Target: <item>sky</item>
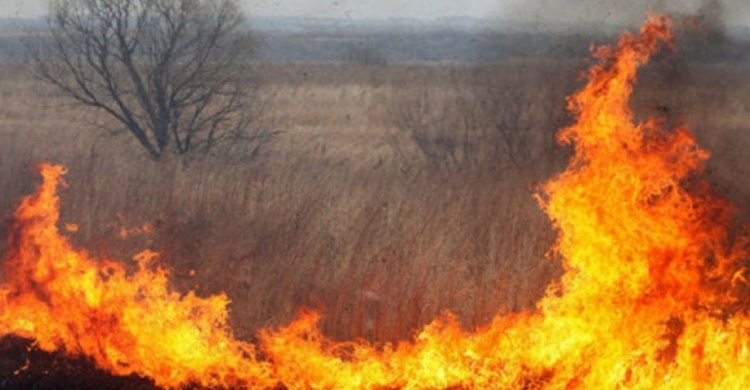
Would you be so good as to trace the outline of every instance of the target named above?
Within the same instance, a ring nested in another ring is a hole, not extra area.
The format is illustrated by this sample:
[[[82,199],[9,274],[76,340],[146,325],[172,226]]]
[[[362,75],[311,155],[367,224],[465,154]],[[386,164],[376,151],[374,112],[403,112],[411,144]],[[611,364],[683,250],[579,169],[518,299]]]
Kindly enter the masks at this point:
[[[368,19],[409,18],[432,19],[446,17],[465,16],[481,18],[502,19],[541,23],[572,22],[619,24],[634,24],[640,22],[647,9],[652,8],[684,14],[693,14],[697,11],[713,12],[729,25],[750,26],[750,0],[240,0],[249,16],[290,16],[315,18]],[[0,0],[0,17],[36,17],[44,14],[48,0]]]
[[[502,0],[363,0],[239,0],[250,15],[275,16],[327,17],[360,19],[364,18],[375,19],[382,19],[394,17],[417,17],[431,19],[451,15],[456,15],[481,17],[494,10]],[[36,17],[44,13],[49,0],[0,0],[0,16]]]

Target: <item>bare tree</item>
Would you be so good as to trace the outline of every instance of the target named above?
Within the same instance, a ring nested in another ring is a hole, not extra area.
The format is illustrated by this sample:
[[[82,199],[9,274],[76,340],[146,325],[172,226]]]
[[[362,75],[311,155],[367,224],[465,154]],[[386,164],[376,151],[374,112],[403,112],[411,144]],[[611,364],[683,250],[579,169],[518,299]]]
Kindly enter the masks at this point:
[[[247,57],[255,46],[250,35],[239,31],[243,16],[237,0],[50,0],[49,33],[33,54],[36,72],[43,80],[52,84],[80,103],[104,111],[122,124],[135,137],[151,158],[158,159],[171,152],[182,154],[195,150],[207,151],[221,141],[244,139],[250,142],[262,143],[270,137],[269,129],[249,129],[250,104],[254,95],[254,88],[243,59]]]

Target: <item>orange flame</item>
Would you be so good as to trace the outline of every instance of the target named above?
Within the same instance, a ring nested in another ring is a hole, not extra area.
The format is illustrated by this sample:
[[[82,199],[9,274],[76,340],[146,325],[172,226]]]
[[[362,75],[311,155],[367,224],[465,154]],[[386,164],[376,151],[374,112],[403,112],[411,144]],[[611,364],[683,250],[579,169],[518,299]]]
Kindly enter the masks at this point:
[[[11,249],[5,262],[6,282],[0,289],[0,335],[12,334],[34,339],[39,348],[46,351],[63,349],[68,353],[90,357],[99,366],[116,375],[137,374],[153,378],[158,385],[172,387],[193,383],[205,386],[240,385],[247,383],[269,384],[270,372],[267,364],[258,362],[252,345],[236,340],[227,326],[227,297],[223,295],[200,299],[191,293],[183,296],[169,290],[166,270],[149,268],[148,263],[156,254],[146,251],[137,256],[138,271],[130,275],[123,264],[106,259],[93,259],[84,251],[74,249],[65,237],[58,232],[59,204],[56,188],[62,183],[63,167],[44,164],[40,168],[43,181],[36,194],[25,198],[14,214],[16,234],[9,240]]]
[[[371,345],[363,341],[340,343],[325,338],[317,329],[318,314],[309,312],[281,330],[261,330],[259,347],[235,339],[227,325],[227,299],[224,295],[199,298],[190,293],[182,297],[168,288],[166,270],[148,266],[153,253],[144,252],[138,259],[138,271],[129,274],[121,263],[89,257],[86,252],[73,248],[57,229],[59,201],[55,191],[65,170],[59,166],[43,165],[41,171],[44,181],[36,194],[25,199],[15,213],[16,227],[6,265],[6,282],[0,289],[0,335],[12,334],[35,339],[39,348],[85,355],[116,376],[133,373],[152,378],[162,387],[190,385],[265,388],[280,386],[292,389],[427,388],[699,388],[744,389],[750,381],[750,321],[743,298],[747,291],[747,236],[732,240],[726,233],[732,209],[696,177],[709,153],[700,149],[686,127],[666,132],[657,119],[635,124],[628,102],[638,70],[662,44],[671,42],[670,20],[663,16],[651,16],[638,35],[624,34],[617,46],[599,48],[585,88],[570,98],[568,106],[578,120],[560,133],[560,142],[573,144],[576,152],[568,169],[546,185],[540,200],[560,234],[554,250],[561,255],[566,271],[560,282],[550,287],[535,311],[499,317],[475,332],[465,332],[449,314],[424,328],[414,341],[393,345]],[[257,358],[256,347],[265,358]]]

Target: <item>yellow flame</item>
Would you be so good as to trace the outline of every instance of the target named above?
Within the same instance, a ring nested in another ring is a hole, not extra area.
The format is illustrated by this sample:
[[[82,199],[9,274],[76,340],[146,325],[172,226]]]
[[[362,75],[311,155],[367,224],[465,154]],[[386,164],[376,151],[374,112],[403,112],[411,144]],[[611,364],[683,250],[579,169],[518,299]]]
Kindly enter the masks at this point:
[[[664,16],[651,16],[637,35],[624,34],[616,46],[600,48],[595,55],[600,62],[589,71],[589,83],[568,101],[576,123],[560,132],[560,141],[574,144],[575,154],[568,169],[546,185],[539,199],[560,234],[554,250],[561,255],[566,272],[558,284],[551,286],[535,311],[495,317],[490,324],[473,332],[463,331],[450,314],[426,326],[413,341],[392,345],[372,345],[364,341],[334,342],[320,334],[317,313],[307,312],[285,328],[260,331],[258,347],[234,338],[227,324],[227,296],[200,298],[191,293],[179,295],[168,288],[167,271],[150,266],[154,253],[145,252],[137,258],[138,270],[129,274],[123,264],[106,259],[92,259],[85,251],[74,248],[58,231],[59,200],[55,191],[65,170],[59,166],[41,165],[43,181],[36,194],[25,198],[15,213],[16,224],[5,266],[7,279],[0,289],[0,335],[12,334],[35,339],[39,349],[85,355],[114,375],[137,374],[154,379],[159,386],[174,387],[189,385],[259,388],[319,389],[558,388],[700,388],[745,389],[750,380],[746,363],[750,357],[750,319],[740,298],[747,279],[746,234],[732,246],[726,232],[732,208],[712,194],[709,187],[696,176],[708,156],[685,127],[667,132],[656,119],[636,124],[628,104],[637,71],[661,45],[671,43],[670,20]]]

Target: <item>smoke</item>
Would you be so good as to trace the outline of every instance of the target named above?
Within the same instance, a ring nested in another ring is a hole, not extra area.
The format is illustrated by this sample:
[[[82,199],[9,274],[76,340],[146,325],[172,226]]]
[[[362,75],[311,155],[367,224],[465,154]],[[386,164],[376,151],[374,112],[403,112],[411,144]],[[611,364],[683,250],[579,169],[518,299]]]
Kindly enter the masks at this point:
[[[715,0],[703,0],[695,13],[694,20],[697,28],[703,30],[708,44],[718,44],[725,41],[728,33],[729,24],[727,20],[731,20],[731,15],[735,12],[727,12],[727,1]],[[747,0],[741,3],[750,10]],[[741,15],[746,15],[746,13],[738,13]]]
[[[638,25],[643,21],[645,13],[649,10],[668,13],[679,19],[695,18],[697,23],[709,30],[724,31],[728,28],[740,27],[750,25],[750,1],[743,0],[578,0],[507,0],[499,11],[504,19],[530,23],[538,28],[546,28],[557,25],[564,25],[568,28],[583,27],[630,27]]]

